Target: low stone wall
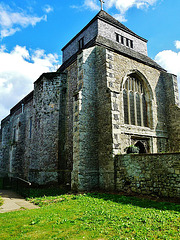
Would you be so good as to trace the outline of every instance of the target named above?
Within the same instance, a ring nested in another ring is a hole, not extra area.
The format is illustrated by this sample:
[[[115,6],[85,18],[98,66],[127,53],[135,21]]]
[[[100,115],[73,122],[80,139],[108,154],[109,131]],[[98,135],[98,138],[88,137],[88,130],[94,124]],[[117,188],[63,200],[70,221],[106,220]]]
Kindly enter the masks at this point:
[[[180,153],[165,153],[160,154],[150,154],[128,155],[117,155],[115,158],[115,189],[118,191],[122,191],[131,193],[132,192],[142,194],[155,195],[163,197],[170,197],[174,198],[175,197],[180,198]]]

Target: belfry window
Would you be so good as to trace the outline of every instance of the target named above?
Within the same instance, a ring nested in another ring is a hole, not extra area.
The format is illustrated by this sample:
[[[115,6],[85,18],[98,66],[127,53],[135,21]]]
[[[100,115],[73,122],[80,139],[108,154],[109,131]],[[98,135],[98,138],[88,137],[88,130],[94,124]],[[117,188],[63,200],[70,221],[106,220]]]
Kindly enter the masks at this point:
[[[116,39],[117,42],[122,43],[120,44],[127,46],[125,47],[133,48],[133,41],[128,38],[125,37],[117,33],[115,33]]]
[[[124,84],[123,89],[123,96],[124,116],[124,123],[127,124],[135,125],[139,126],[143,126],[147,127],[148,125],[148,121],[147,116],[148,118],[147,109],[147,104],[145,90],[143,82],[135,75],[130,75]]]
[[[116,41],[119,42],[120,35],[116,33]]]

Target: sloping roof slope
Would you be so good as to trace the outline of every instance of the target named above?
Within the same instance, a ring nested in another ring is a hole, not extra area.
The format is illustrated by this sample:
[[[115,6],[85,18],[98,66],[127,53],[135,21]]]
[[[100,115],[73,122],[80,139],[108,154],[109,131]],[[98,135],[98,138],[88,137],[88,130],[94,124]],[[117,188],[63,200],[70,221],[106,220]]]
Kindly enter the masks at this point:
[[[62,51],[69,45],[83,32],[95,21],[98,19],[99,19],[108,23],[134,36],[146,42],[147,42],[147,40],[141,37],[132,31],[124,25],[110,15],[106,12],[103,10],[99,11],[98,13],[86,26],[74,37],[61,49]]]

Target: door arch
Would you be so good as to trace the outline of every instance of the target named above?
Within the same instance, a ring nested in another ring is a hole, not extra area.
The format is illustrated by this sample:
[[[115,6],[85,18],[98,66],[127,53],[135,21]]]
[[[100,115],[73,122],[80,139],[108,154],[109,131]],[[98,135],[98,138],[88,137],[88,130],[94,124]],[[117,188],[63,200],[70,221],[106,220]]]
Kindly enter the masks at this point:
[[[134,145],[139,148],[139,153],[147,153],[147,151],[144,145],[141,141],[139,141]]]

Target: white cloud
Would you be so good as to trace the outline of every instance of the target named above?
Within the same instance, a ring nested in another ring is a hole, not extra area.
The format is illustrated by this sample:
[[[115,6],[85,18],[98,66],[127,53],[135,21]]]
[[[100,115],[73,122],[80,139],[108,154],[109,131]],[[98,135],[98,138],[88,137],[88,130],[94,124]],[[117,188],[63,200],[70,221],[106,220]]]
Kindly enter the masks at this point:
[[[93,10],[99,10],[100,9],[99,5],[97,5],[96,1],[92,0],[85,0],[84,5],[84,6],[89,8]]]
[[[180,41],[178,40],[176,40],[175,43],[176,48],[179,49],[180,49]]]
[[[34,26],[41,21],[45,21],[47,20],[47,16],[45,15],[41,17],[34,16],[28,15],[25,11],[17,12],[14,11],[7,5],[0,3],[0,35],[1,39],[5,37],[13,35],[15,32],[19,31],[23,28],[25,28],[29,26],[29,25]]]
[[[129,9],[133,7],[140,9],[148,8],[148,7],[153,5],[159,0],[105,0],[104,8],[107,9],[114,7],[119,11],[119,13],[113,16],[116,18],[120,21],[123,22],[127,21],[125,17],[125,15],[128,10]],[[100,4],[99,0],[84,0],[84,6],[89,8],[93,10],[97,10],[100,9]]]
[[[33,82],[44,72],[55,71],[57,68],[54,66],[57,65],[57,54],[46,54],[44,50],[40,49],[34,51],[27,50],[26,47],[17,46],[10,52],[7,51],[4,45],[0,47],[0,108],[0,120],[9,114],[9,110],[19,101],[33,89]]]
[[[110,0],[106,2],[107,9],[108,8],[110,8],[114,6],[116,7],[116,9],[120,10],[121,13],[125,12],[130,8],[134,6],[138,8],[142,8],[147,7],[154,4],[157,0]]]
[[[49,5],[45,5],[43,9],[45,11],[43,12],[49,13],[53,11],[54,11],[53,7],[52,7]]]
[[[123,22],[127,21],[125,17],[126,12],[130,9],[130,8],[135,7],[139,9],[149,8],[147,7],[151,6],[157,2],[157,0],[110,0],[108,1],[107,2],[107,8],[115,7],[120,13],[116,16],[117,15],[114,15],[115,19],[117,17],[118,20],[122,20],[120,21]]]
[[[180,92],[180,50],[179,52],[175,52],[171,50],[165,50],[163,51],[158,53],[155,57],[155,61],[165,69],[169,72],[174,74],[177,75],[179,90],[179,94]],[[177,42],[176,43],[179,42],[180,42],[180,41],[175,41]],[[177,47],[177,45],[175,46],[178,48],[179,44]]]
[[[2,39],[6,37],[10,36],[14,34],[18,31],[20,31],[20,28],[10,28],[8,29],[4,29],[0,31],[1,40]]]
[[[118,21],[122,22],[126,22],[127,20],[123,14],[116,14],[112,16],[118,20]]]
[[[83,10],[84,8],[93,10],[94,11],[99,11],[100,9],[100,4],[96,3],[100,1],[98,0],[84,0],[84,2],[81,6],[79,5],[71,5],[71,9],[72,8],[80,10]]]

